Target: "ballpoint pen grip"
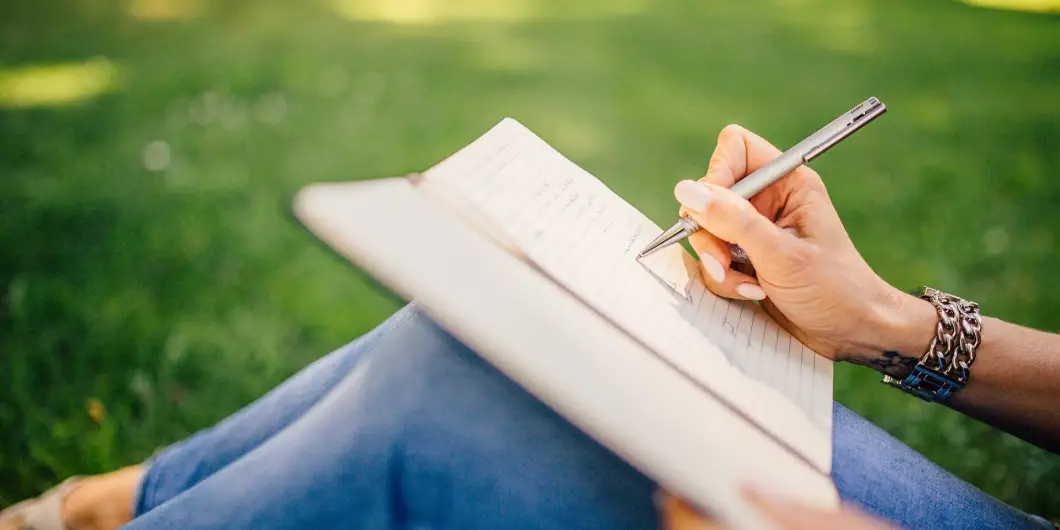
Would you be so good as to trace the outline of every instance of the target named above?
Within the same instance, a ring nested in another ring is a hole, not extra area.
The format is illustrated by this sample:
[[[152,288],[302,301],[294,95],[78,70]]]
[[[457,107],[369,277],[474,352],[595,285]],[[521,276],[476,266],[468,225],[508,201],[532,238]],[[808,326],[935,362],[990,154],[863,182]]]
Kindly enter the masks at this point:
[[[805,163],[804,154],[801,149],[792,149],[783,153],[765,165],[734,183],[729,189],[745,199],[750,199],[766,188]]]
[[[886,108],[878,99],[873,97],[840,116],[819,130],[755,171],[736,182],[730,187],[731,191],[744,198],[749,200],[760,192],[796,169],[832,147],[885,112]],[[688,216],[682,216],[675,224],[666,230],[637,255],[638,259],[685,239],[700,228],[698,224]],[[737,262],[749,263],[747,256],[737,245],[730,245],[733,260]]]
[[[690,215],[685,215],[680,217],[679,222],[686,231],[690,234],[695,232],[701,229],[701,227]]]
[[[678,222],[686,232],[689,235],[703,228],[694,219],[687,215],[680,217]],[[729,243],[729,247],[731,260],[736,263],[748,263],[750,262],[745,252],[738,245]]]

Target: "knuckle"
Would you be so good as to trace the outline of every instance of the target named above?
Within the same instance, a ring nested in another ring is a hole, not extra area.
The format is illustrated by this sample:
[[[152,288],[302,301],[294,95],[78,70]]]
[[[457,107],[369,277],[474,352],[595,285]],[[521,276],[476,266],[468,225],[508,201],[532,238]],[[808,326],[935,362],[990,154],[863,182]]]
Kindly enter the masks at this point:
[[[817,191],[825,191],[825,186],[823,181],[817,172],[806,166],[800,166],[792,175],[793,182],[792,183],[796,188],[801,189]]]
[[[786,225],[797,227],[805,226],[809,224],[811,215],[809,208],[803,207],[798,207],[793,209],[786,215],[784,220]]]
[[[727,166],[728,162],[725,156],[717,152],[711,156],[708,162],[708,166],[712,171],[716,168]],[[707,175],[700,180],[704,181],[708,181],[712,173],[709,170]]]
[[[721,129],[718,138],[719,143],[732,137],[739,137],[743,135],[746,130],[745,128],[737,124],[728,124]]]
[[[731,214],[733,225],[739,235],[747,234],[753,231],[760,220],[761,215],[757,211],[748,201],[734,203]]]
[[[822,183],[821,187],[813,187],[805,189],[804,192],[803,203],[812,207],[807,209],[807,217],[810,211],[818,211],[812,206],[821,205],[830,205],[831,201],[829,196],[824,188]]]

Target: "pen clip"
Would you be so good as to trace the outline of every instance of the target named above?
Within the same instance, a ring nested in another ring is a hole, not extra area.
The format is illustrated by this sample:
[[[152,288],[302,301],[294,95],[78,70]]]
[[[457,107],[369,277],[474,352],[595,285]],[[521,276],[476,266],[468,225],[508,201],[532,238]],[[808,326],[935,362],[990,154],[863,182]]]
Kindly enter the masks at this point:
[[[887,107],[875,97],[871,97],[823,128],[813,136],[818,137],[823,137],[822,141],[808,150],[804,156],[804,161],[809,162],[885,112]]]

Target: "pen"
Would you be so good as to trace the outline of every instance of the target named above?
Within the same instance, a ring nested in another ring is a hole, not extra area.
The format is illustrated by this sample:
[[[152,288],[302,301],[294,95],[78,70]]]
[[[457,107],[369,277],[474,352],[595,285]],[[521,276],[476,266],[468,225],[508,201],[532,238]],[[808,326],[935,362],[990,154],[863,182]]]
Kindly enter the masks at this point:
[[[735,183],[730,189],[745,199],[750,199],[764,189],[800,166],[811,161],[886,111],[885,105],[876,98],[871,97],[781,154],[775,159]],[[690,216],[682,216],[678,221],[645,247],[636,257],[640,259],[666,247],[684,240],[701,228]],[[746,256],[738,246],[731,245],[733,260],[739,262],[747,262]]]

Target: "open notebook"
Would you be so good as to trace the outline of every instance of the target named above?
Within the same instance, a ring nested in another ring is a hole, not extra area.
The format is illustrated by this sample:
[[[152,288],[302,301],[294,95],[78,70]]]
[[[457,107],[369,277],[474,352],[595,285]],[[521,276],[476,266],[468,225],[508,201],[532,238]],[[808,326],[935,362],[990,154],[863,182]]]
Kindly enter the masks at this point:
[[[693,257],[677,244],[638,262],[634,255],[662,230],[650,219],[516,121],[507,118],[477,140],[421,175],[362,182],[314,184],[302,190],[295,201],[295,214],[316,235],[392,289],[419,304],[445,328],[555,410],[658,482],[737,527],[761,524],[739,497],[736,486],[750,482],[813,505],[834,506],[837,497],[829,478],[831,463],[832,364],[790,336],[753,303],[728,301],[705,290]]]

